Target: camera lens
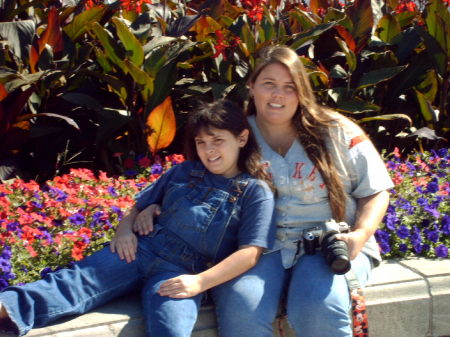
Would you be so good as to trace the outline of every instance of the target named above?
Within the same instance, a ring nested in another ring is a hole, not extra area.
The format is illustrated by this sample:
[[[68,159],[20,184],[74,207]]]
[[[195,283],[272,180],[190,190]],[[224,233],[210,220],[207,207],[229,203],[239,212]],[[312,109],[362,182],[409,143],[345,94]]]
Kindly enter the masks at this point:
[[[322,242],[322,250],[325,256],[327,262],[335,274],[344,274],[349,271],[351,266],[348,251],[347,245],[344,241],[340,240],[336,240],[334,235],[331,235],[324,238]]]

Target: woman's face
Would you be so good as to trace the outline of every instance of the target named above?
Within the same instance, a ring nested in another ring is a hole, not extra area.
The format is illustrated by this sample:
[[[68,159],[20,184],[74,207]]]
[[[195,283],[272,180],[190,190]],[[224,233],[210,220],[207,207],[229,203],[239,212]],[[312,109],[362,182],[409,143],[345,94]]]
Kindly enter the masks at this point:
[[[254,82],[250,84],[250,92],[254,99],[258,120],[271,124],[290,124],[292,118],[295,114],[299,103],[297,91],[296,87],[289,72],[286,67],[278,63],[274,63],[267,66],[262,70]]]

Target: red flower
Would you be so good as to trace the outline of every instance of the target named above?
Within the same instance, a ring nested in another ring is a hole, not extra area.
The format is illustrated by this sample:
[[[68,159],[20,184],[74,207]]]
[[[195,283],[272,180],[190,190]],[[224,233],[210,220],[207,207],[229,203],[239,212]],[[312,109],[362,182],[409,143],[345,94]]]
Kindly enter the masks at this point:
[[[143,158],[139,159],[138,163],[140,167],[145,168],[149,167],[151,163],[150,159],[147,157],[141,157]]]
[[[134,167],[134,160],[131,158],[127,158],[124,162],[124,167],[128,169],[130,169]]]
[[[150,0],[121,0],[121,4],[122,8],[128,11],[134,11],[140,14],[141,12],[142,14],[142,6],[144,3],[151,4],[152,4],[152,1]]]
[[[225,39],[222,32],[220,30],[216,30],[215,33],[217,38],[216,39],[217,43],[214,47],[216,51],[213,57],[216,58],[221,54],[223,55],[224,60],[226,60],[226,52],[225,54],[226,48],[229,46],[225,43]]]
[[[409,0],[401,0],[400,2],[395,9],[395,11],[398,15],[399,14],[406,11],[412,12],[416,11],[417,7],[415,3],[413,1]]]

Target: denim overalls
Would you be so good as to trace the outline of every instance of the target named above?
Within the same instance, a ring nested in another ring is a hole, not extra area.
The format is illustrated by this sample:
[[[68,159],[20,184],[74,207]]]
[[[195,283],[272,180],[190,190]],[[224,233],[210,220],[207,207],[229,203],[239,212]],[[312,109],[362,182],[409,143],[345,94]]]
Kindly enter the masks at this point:
[[[203,182],[205,172],[204,168],[197,166],[190,172],[190,182],[169,187],[165,193],[162,207],[163,211],[157,219],[154,231],[148,236],[139,236],[138,255],[138,263],[140,272],[145,279],[142,297],[148,332],[151,336],[190,336],[195,322],[203,294],[187,299],[174,299],[160,296],[156,293],[160,286],[165,280],[184,274],[198,273],[205,270],[223,258],[217,258],[221,248],[222,240],[226,235],[232,217],[236,212],[237,202],[248,184],[248,177],[237,180],[235,185],[231,179],[227,190],[212,187]]]
[[[236,250],[239,244],[248,244],[269,247],[274,228],[271,224],[271,235],[267,224],[271,222],[274,196],[267,192],[267,188],[259,188],[257,181],[246,175],[240,175],[238,181],[210,174],[199,162],[186,162],[176,166],[151,185],[152,192],[146,195],[142,203],[137,199],[136,205],[146,206],[152,203],[160,203],[163,211],[158,218],[154,231],[149,236],[139,237],[138,259],[128,264],[107,247],[75,263],[73,267],[47,274],[44,279],[21,286],[9,287],[0,293],[0,301],[5,305],[10,317],[17,326],[20,335],[26,334],[30,329],[42,327],[59,318],[69,315],[85,313],[131,291],[140,289],[144,281],[142,295],[148,335],[153,337],[166,336],[190,336],[198,314],[198,310],[203,294],[187,299],[172,299],[160,296],[156,293],[161,283],[170,278],[183,274],[198,273],[221,260]]]

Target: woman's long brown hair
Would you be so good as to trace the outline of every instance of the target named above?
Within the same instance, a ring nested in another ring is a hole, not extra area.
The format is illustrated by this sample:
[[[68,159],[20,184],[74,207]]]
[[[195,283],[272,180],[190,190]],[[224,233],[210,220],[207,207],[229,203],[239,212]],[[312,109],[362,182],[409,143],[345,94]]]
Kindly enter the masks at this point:
[[[298,139],[303,146],[309,158],[318,169],[326,185],[328,192],[329,202],[333,216],[338,221],[344,221],[345,217],[346,199],[345,194],[344,185],[326,143],[331,137],[329,129],[340,123],[335,123],[339,118],[340,114],[324,107],[318,104],[310,84],[308,75],[305,70],[296,52],[286,46],[277,46],[268,46],[261,51],[255,68],[249,79],[249,83],[253,84],[263,69],[270,64],[279,64],[285,67],[289,72],[296,86],[299,102],[299,106],[293,118],[293,124],[296,130]],[[257,113],[253,99],[251,98],[246,112],[251,115]]]

